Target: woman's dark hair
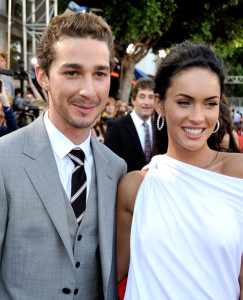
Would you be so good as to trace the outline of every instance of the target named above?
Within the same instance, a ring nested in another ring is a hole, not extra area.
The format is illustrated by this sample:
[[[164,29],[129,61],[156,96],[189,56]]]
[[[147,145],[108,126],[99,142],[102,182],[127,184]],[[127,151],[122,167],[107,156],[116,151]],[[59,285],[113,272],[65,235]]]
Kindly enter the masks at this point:
[[[170,86],[172,82],[172,78],[183,70],[193,67],[202,67],[210,70],[214,72],[219,77],[220,88],[221,98],[224,90],[224,83],[223,62],[221,58],[217,56],[215,52],[212,47],[204,44],[196,44],[190,41],[186,41],[182,43],[174,45],[171,49],[169,53],[160,61],[154,80],[155,85],[154,92],[158,94],[161,101],[165,100],[166,91]],[[155,121],[154,142],[154,154],[163,154],[167,152],[168,142],[167,129],[166,124],[166,120],[164,127],[161,131],[158,131],[156,125],[158,115],[155,113],[154,123]],[[219,145],[215,142],[214,148],[219,150]]]
[[[216,133],[218,134],[212,134],[208,140],[208,144],[211,149],[224,152],[235,152],[239,153],[241,152],[238,146],[235,141],[235,139],[233,135],[233,131],[231,119],[230,110],[228,105],[222,101],[220,103],[219,119],[220,125],[220,130]],[[225,135],[229,135],[229,146],[228,148],[224,148],[221,144],[222,141]],[[217,149],[215,145],[219,145]]]

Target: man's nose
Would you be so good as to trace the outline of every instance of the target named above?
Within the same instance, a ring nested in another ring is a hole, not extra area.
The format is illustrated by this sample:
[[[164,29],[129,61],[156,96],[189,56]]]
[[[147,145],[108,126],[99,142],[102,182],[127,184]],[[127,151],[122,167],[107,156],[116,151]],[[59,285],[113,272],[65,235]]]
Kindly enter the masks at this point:
[[[88,75],[90,76],[87,76],[83,77],[80,84],[80,88],[79,92],[80,96],[88,98],[92,98],[95,94],[95,90],[94,83],[92,76]]]

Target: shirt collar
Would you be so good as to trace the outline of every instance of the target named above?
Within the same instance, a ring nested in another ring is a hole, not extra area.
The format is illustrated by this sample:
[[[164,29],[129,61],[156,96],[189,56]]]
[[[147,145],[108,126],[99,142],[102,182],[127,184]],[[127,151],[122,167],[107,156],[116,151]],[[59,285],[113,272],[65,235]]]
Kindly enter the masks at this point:
[[[85,154],[85,159],[86,161],[89,156],[91,151],[90,143],[91,135],[91,131],[88,137],[84,142],[79,145],[74,144],[56,128],[50,120],[48,116],[49,110],[47,110],[44,115],[44,121],[47,132],[54,152],[59,158],[60,159],[64,158],[72,149],[79,148],[83,150]]]
[[[142,124],[145,122],[135,113],[134,109],[131,113],[131,116],[135,125],[137,126],[135,127],[139,127],[143,125]],[[151,125],[151,115],[147,121],[145,121],[150,127]]]

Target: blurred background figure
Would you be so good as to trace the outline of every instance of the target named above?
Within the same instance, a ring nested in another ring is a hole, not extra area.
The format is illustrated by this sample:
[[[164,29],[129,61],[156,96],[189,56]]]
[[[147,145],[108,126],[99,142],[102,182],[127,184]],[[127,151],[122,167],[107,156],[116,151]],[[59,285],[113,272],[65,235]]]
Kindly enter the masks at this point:
[[[126,115],[128,112],[128,105],[126,101],[124,100],[118,100],[117,103],[117,112],[115,116],[117,118],[121,118],[121,117]]]
[[[46,94],[42,88],[41,93],[40,93],[34,83],[29,73],[26,72],[26,79],[28,82],[28,86],[25,91],[23,97],[20,91],[16,89],[16,96],[14,100],[14,103],[13,108],[16,114],[16,118],[18,125],[19,128],[23,127],[29,124],[35,120],[42,112],[46,111],[49,107],[48,100]]]
[[[104,137],[106,132],[106,128],[107,126],[104,120],[102,119],[101,114],[100,114],[93,124],[91,132],[92,136],[98,140],[99,141],[103,143],[104,143]]]
[[[4,83],[5,89],[9,92],[12,97],[13,99],[15,95],[13,80],[10,77],[3,74],[0,74],[0,78]],[[6,69],[6,56],[4,52],[0,50],[0,69]]]
[[[152,117],[154,110],[154,102],[153,81],[149,78],[140,78],[133,87],[132,92],[132,104],[134,108],[132,112],[121,118],[110,120],[107,125],[107,130],[104,143],[115,153],[126,161],[128,168],[128,172],[142,169],[151,159],[153,143],[153,136]]]
[[[15,116],[11,104],[10,104],[12,97],[8,95],[5,89],[4,83],[0,78],[0,137],[1,137],[5,135],[18,129],[18,128]]]
[[[242,116],[239,111],[235,112],[234,111],[233,118],[233,128],[236,130],[237,134],[241,126],[241,120]]]
[[[104,112],[102,114],[102,119],[106,122],[111,119],[115,118],[116,113],[117,109],[117,103],[115,99],[116,98],[110,97],[109,96]]]
[[[225,103],[221,102],[220,105],[219,122],[220,120],[221,130],[218,136],[219,140],[221,140],[220,144],[220,148],[230,150],[230,152],[240,152],[239,145],[238,135],[235,129],[232,128],[231,118],[230,114],[230,110],[228,106]]]

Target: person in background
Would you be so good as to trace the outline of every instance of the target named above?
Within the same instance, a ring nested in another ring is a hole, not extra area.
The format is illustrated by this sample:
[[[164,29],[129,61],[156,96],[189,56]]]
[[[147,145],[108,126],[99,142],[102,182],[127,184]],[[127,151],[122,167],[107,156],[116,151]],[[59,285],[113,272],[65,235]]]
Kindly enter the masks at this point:
[[[13,81],[10,77],[3,74],[0,74],[0,79],[4,82],[5,88],[10,94],[13,99],[15,97],[15,93]],[[6,57],[3,51],[0,50],[0,69],[6,69],[7,64],[6,61]]]
[[[111,97],[109,97],[107,101],[107,102],[104,112],[102,114],[102,119],[106,122],[114,118],[116,114],[117,108],[117,104],[115,98]]]
[[[155,78],[155,107],[158,117],[154,120],[158,132],[155,143],[157,153],[143,170],[129,173],[119,182],[117,204],[117,256],[119,281],[127,274],[129,268],[125,300],[170,299],[170,300],[209,299],[216,300],[221,299],[234,300],[243,299],[243,268],[242,264],[243,244],[243,156],[239,153],[220,152],[209,147],[208,140],[212,135],[217,135],[221,126],[219,120],[219,110],[224,88],[223,62],[210,46],[185,41],[172,47],[166,57],[161,60]],[[221,146],[217,144],[213,146],[217,149]]]
[[[91,133],[94,138],[95,138],[99,141],[103,143],[104,143],[104,138],[106,130],[106,126],[107,126],[104,120],[102,120],[101,114],[100,114],[95,121],[92,126],[92,130]]]
[[[110,87],[110,74],[114,64],[114,38],[109,26],[102,18],[91,13],[71,12],[53,17],[43,33],[37,48],[37,56],[36,77],[41,87],[47,91],[49,100],[49,109],[29,125],[0,139],[0,298],[5,300],[30,299],[56,300],[77,299],[92,300],[96,299],[113,300],[118,299],[115,248],[115,211],[117,183],[126,172],[126,163],[106,147],[91,136],[91,126],[104,109],[107,101]]]
[[[237,133],[238,134],[239,129],[240,131],[241,124],[241,120],[242,116],[240,112],[239,113],[239,109],[238,111],[234,113],[233,118],[233,127],[234,129]]]
[[[105,137],[105,145],[108,147],[119,156],[125,160],[128,166],[128,172],[136,170],[140,170],[144,166],[150,161],[152,155],[153,139],[152,117],[154,110],[154,100],[153,83],[152,79],[142,78],[137,81],[132,90],[132,103],[134,108],[133,111],[122,118],[109,121],[108,123],[107,130]]]
[[[128,105],[126,101],[124,100],[118,100],[117,103],[117,111],[115,117],[116,118],[120,118],[126,115],[127,115],[128,111]]]
[[[4,136],[5,135],[18,129],[18,128],[16,120],[15,115],[13,112],[13,110],[9,100],[9,97],[11,100],[11,96],[8,96],[7,92],[6,92],[4,83],[0,78],[0,88],[1,86],[0,93],[0,137]]]
[[[237,132],[232,128],[232,124],[231,119],[229,107],[222,101],[220,104],[220,112],[219,119],[220,125],[222,129],[217,136],[217,138],[222,141],[220,141],[220,150],[225,149],[226,151],[235,152],[240,152],[239,145],[239,141]]]

